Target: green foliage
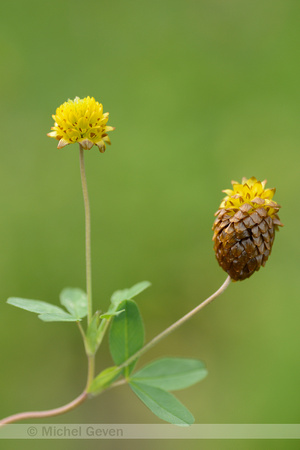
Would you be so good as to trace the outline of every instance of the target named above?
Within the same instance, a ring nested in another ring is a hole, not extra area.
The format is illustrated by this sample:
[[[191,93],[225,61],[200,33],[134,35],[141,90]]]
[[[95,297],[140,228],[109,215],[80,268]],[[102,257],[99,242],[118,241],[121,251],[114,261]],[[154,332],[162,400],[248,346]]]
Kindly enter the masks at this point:
[[[112,366],[102,371],[93,381],[90,386],[88,390],[89,393],[97,394],[99,393],[106,388],[119,376],[122,371],[120,368],[119,370],[117,366]]]
[[[124,373],[133,391],[150,410],[160,418],[173,424],[182,425],[189,425],[193,423],[194,419],[191,413],[171,394],[167,391],[181,389],[192,385],[200,381],[207,375],[207,371],[203,363],[197,360],[182,358],[164,358],[151,363],[134,374],[130,376],[130,374],[136,361],[132,363],[124,369]],[[140,314],[136,303],[132,300],[125,300],[123,298],[138,292],[140,288],[144,288],[142,283],[135,286],[130,290],[119,291],[113,294],[112,301],[116,303],[121,299],[123,299],[118,305],[117,311],[123,309],[124,311],[113,319],[110,331],[110,350],[114,361],[116,365],[120,365],[126,361],[139,350],[143,346],[144,336],[144,329]],[[102,383],[103,375],[99,373],[99,386],[99,390],[103,389]],[[97,391],[98,385],[95,384],[96,388],[92,385],[94,390]]]
[[[101,343],[108,326],[112,318],[120,315],[125,310],[120,307],[120,303],[125,300],[129,300],[137,295],[151,285],[148,281],[145,281],[138,283],[129,289],[119,290],[114,293],[111,298],[111,303],[108,311],[100,315],[101,314],[97,312],[94,316],[91,322],[87,331],[86,341],[85,344],[89,355],[95,354],[98,348]]]
[[[163,358],[149,364],[131,376],[129,382],[133,391],[153,413],[162,419],[173,424],[182,425],[189,425],[193,423],[194,419],[191,413],[172,395],[168,391],[182,389],[192,385],[203,379],[207,374],[204,364],[200,361],[192,359],[180,358]]]
[[[73,321],[81,320],[76,318],[69,314],[59,307],[39,300],[34,300],[12,297],[7,300],[8,305],[9,304],[25,310],[39,314],[38,316],[41,320],[46,321]]]
[[[115,316],[118,316],[122,311],[123,313],[124,309],[122,310],[113,312],[109,312],[109,311],[106,313],[100,315],[101,320],[102,319],[106,319],[106,320],[110,319]]]
[[[184,358],[164,358],[151,363],[134,374],[130,375],[136,361],[125,367],[124,373],[133,391],[150,410],[160,418],[173,424],[182,425],[191,425],[194,421],[192,414],[168,391],[185,388],[199,382],[208,374],[203,362],[197,360]],[[147,287],[149,283],[145,282],[137,284],[133,288],[115,292],[112,297],[112,310],[121,313],[113,317],[109,337],[110,349],[114,362],[118,366],[125,362],[143,346],[144,338],[144,330],[142,320],[136,303],[127,297],[136,295]],[[91,388],[94,393],[101,392],[105,386],[110,386],[110,379],[106,385],[106,375],[105,371],[98,375]],[[108,377],[116,374],[115,368],[108,369]]]
[[[148,408],[158,417],[170,423],[184,426],[191,425],[194,421],[194,417],[181,402],[168,392],[162,389],[133,381],[130,381],[130,386],[133,391]]]
[[[133,300],[124,300],[118,305],[118,310],[125,310],[120,314],[113,318],[110,330],[109,339],[110,351],[113,359],[116,365],[120,365],[137,352],[144,344],[144,328],[141,316],[138,308],[136,304]],[[136,361],[134,361],[129,366],[125,367],[124,372],[125,376],[128,377],[134,366]]]
[[[87,315],[87,298],[85,293],[81,290],[77,288],[65,288],[60,295],[60,302],[70,312],[68,313],[61,308],[43,301],[12,297],[7,300],[8,304],[12,305],[31,312],[37,313],[40,319],[46,322],[60,321],[63,322],[72,322],[79,321]]]
[[[147,281],[143,281],[138,283],[130,288],[122,290],[115,291],[112,295],[111,300],[112,304],[118,304],[122,301],[125,300],[129,300],[133,298],[142,292],[150,286],[151,286],[151,283]]]
[[[106,389],[119,377],[122,372],[129,382],[132,390],[149,409],[161,419],[176,425],[191,425],[194,421],[192,414],[168,391],[185,388],[203,379],[207,374],[206,368],[201,361],[183,358],[163,358],[149,364],[131,376],[136,360],[123,368],[118,368],[143,347],[144,343],[144,328],[140,312],[136,303],[131,299],[150,286],[150,282],[141,282],[128,289],[116,291],[111,298],[111,304],[107,312],[103,314],[97,311],[93,316],[86,333],[84,341],[87,354],[94,355],[111,320],[109,339],[110,352],[116,365],[108,368],[99,373],[89,386],[88,392],[95,395]],[[60,302],[66,308],[68,312],[57,306],[42,301],[17,298],[9,298],[7,303],[38,314],[40,319],[44,321],[79,321],[87,315],[87,295],[79,288],[65,288],[60,295]]]
[[[170,391],[182,389],[190,386],[200,381],[207,376],[207,372],[204,363],[198,360],[182,358],[162,358],[149,364],[131,376],[131,381],[140,383]]]
[[[49,313],[39,315],[38,318],[45,322],[76,322],[82,320],[72,317],[70,314],[66,313],[62,310],[63,311],[59,314],[47,314]]]
[[[64,288],[60,295],[60,302],[69,312],[72,316],[78,319],[82,319],[87,315],[88,311],[88,307],[87,294],[79,288]]]
[[[100,315],[100,312],[97,311],[92,318],[91,322],[87,330],[85,342],[86,350],[89,355],[94,355],[96,352],[103,338],[108,325],[111,318],[120,314],[125,310],[116,311],[112,311],[112,310]]]

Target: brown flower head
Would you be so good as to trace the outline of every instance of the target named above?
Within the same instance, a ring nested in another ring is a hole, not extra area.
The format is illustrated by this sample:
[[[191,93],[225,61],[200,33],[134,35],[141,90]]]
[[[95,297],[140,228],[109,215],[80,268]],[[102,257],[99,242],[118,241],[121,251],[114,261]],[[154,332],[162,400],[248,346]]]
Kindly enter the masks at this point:
[[[213,238],[215,254],[219,264],[230,276],[234,281],[243,280],[249,277],[262,266],[264,266],[271,252],[276,230],[282,225],[277,214],[279,210],[280,206],[272,200],[275,189],[265,189],[266,180],[262,182],[253,177],[249,179],[243,178],[242,183],[232,181],[233,189],[222,191],[227,194],[215,215],[217,216],[213,226],[214,234]]]

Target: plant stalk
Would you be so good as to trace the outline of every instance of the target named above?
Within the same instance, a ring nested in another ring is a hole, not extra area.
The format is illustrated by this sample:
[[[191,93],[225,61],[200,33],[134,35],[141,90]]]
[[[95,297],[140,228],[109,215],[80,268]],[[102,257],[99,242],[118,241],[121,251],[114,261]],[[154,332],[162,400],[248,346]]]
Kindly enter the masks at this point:
[[[127,366],[138,358],[155,345],[161,340],[179,327],[216,298],[224,292],[229,285],[231,280],[230,276],[228,276],[225,281],[219,289],[213,294],[184,316],[170,326],[155,337],[143,347],[118,367],[119,369]]]
[[[87,320],[88,326],[92,319],[93,312],[92,307],[92,281],[91,258],[91,228],[90,211],[90,207],[87,184],[85,168],[84,157],[84,150],[79,143],[80,151],[80,169],[83,195],[85,212],[85,241],[86,263],[86,286],[88,305],[88,311]],[[87,355],[88,359],[88,371],[86,389],[87,389],[93,380],[94,376],[95,366],[95,355]],[[84,340],[85,343],[85,337]]]
[[[86,287],[88,303],[88,315],[87,317],[88,325],[90,324],[92,317],[92,282],[91,259],[91,231],[90,208],[89,199],[85,169],[84,156],[84,151],[81,145],[79,143],[80,149],[80,169],[83,195],[85,212],[85,241],[86,263]]]
[[[88,395],[86,391],[83,391],[79,396],[69,403],[61,407],[53,409],[42,411],[32,411],[20,413],[15,414],[7,417],[0,421],[0,427],[6,424],[13,423],[22,420],[37,418],[42,418],[56,416],[68,412],[72,410],[78,406],[86,400]]]

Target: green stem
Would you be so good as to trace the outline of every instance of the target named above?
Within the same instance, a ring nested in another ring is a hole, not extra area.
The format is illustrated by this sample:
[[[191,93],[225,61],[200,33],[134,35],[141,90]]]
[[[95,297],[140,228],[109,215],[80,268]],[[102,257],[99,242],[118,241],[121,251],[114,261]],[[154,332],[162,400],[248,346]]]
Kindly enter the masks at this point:
[[[91,242],[90,209],[89,198],[88,193],[86,177],[85,169],[84,156],[84,151],[80,144],[80,168],[82,187],[84,203],[85,211],[85,240],[86,262],[86,287],[88,302],[88,325],[90,324],[92,317],[92,285],[91,262]]]
[[[92,283],[91,260],[91,231],[90,208],[88,192],[85,169],[84,158],[84,151],[81,145],[79,143],[80,151],[80,168],[82,187],[84,203],[85,211],[85,240],[86,262],[86,286],[88,305],[88,311],[87,320],[88,326],[91,322],[93,313],[92,304]],[[87,384],[86,388],[87,390],[92,381],[94,377],[95,363],[95,359],[94,355],[88,355],[88,369]],[[85,337],[84,340],[85,343]]]
[[[77,324],[83,340],[85,346],[86,346],[85,341],[86,341],[86,337],[84,331],[80,322],[78,321],[75,323]]]
[[[88,373],[86,387],[86,389],[87,391],[94,378],[95,366],[95,356],[93,355],[88,355]]]
[[[209,297],[188,313],[181,318],[166,329],[155,337],[143,347],[118,367],[119,369],[127,366],[138,358],[155,345],[161,340],[172,332],[202,309],[208,304],[225,291],[225,289],[229,286],[231,279],[229,275],[220,288],[213,294]]]

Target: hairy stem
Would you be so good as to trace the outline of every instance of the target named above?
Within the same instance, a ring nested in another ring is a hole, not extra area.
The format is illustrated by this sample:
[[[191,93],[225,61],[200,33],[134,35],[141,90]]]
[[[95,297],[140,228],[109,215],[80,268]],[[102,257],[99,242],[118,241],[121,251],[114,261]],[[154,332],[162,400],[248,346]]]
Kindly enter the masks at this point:
[[[220,288],[213,294],[209,297],[188,313],[181,318],[166,329],[155,337],[148,343],[133,355],[123,363],[119,367],[120,369],[127,366],[155,345],[161,340],[175,330],[211,302],[217,297],[224,292],[229,285],[231,280],[229,275]]]

